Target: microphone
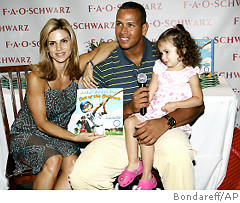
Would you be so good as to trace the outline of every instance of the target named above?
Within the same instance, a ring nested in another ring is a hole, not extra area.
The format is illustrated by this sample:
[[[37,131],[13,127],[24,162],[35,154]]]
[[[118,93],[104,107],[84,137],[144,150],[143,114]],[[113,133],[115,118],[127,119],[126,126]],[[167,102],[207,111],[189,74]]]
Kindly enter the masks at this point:
[[[139,88],[144,87],[146,87],[147,79],[147,75],[143,73],[139,73],[141,74],[138,74],[137,79],[139,86]],[[144,107],[140,109],[140,113],[142,116],[146,114],[147,113],[147,109],[148,108]]]

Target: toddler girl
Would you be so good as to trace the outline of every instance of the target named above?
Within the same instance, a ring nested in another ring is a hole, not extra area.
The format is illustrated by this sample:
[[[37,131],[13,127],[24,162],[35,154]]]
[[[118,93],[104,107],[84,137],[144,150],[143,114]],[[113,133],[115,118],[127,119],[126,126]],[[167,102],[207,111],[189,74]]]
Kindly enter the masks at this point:
[[[125,120],[126,145],[128,154],[129,163],[123,173],[119,175],[118,180],[120,186],[124,187],[130,184],[137,175],[142,174],[142,176],[137,187],[137,190],[151,190],[156,187],[157,183],[155,178],[152,173],[154,149],[154,145],[148,146],[140,143],[141,155],[142,161],[138,159],[138,148],[139,142],[134,136],[135,129],[139,124],[151,119],[159,118],[164,116],[167,120],[169,118],[167,114],[179,108],[187,108],[199,106],[203,103],[203,96],[198,76],[199,70],[197,66],[201,60],[200,53],[194,40],[181,24],[177,24],[176,26],[167,30],[161,34],[156,44],[158,49],[157,54],[160,59],[155,62],[152,77],[149,86],[149,99],[150,103],[147,109],[147,113],[143,116],[138,113],[133,115]],[[189,136],[192,130],[189,125],[179,127]],[[175,127],[173,124],[171,128]]]

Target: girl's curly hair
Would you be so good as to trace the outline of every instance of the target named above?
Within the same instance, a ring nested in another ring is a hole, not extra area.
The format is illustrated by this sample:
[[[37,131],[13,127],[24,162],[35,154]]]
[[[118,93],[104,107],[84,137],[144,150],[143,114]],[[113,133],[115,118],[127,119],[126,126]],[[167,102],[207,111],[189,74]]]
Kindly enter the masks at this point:
[[[201,61],[201,54],[198,47],[195,42],[195,41],[191,36],[189,32],[185,30],[184,26],[182,24],[178,24],[172,28],[170,28],[161,34],[156,44],[156,54],[159,59],[161,59],[161,54],[158,49],[158,45],[161,40],[171,40],[173,41],[173,45],[177,48],[177,53],[179,56],[179,58],[182,58],[182,61],[185,66],[190,66],[195,67],[199,65]]]

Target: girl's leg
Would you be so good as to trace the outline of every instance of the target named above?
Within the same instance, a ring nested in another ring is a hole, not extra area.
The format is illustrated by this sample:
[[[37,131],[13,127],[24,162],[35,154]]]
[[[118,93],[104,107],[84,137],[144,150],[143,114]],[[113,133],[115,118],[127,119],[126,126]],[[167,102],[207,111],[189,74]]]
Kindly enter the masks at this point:
[[[145,145],[140,144],[142,145],[140,145],[141,149],[141,153],[143,165],[143,169],[142,178],[140,179],[147,180],[152,180],[152,169],[153,165],[154,149],[154,145],[149,146]]]
[[[41,171],[37,175],[33,184],[33,189],[36,190],[50,190],[54,187],[57,177],[59,171],[62,163],[62,156],[60,155],[56,155],[47,159],[47,160],[43,166]]]
[[[70,173],[72,170],[73,166],[76,161],[78,157],[79,156],[73,155],[71,155],[67,157],[64,157],[62,162],[61,169],[61,173],[58,179],[57,180],[56,184],[54,188],[56,190],[70,190],[72,189],[69,182],[68,177]]]
[[[133,116],[126,119],[124,124],[125,128],[125,133],[126,147],[128,155],[129,165],[128,163],[127,170],[130,171],[134,171],[138,169],[139,162],[138,157],[138,141],[137,139],[133,137],[135,130],[135,126],[141,122],[134,116]]]

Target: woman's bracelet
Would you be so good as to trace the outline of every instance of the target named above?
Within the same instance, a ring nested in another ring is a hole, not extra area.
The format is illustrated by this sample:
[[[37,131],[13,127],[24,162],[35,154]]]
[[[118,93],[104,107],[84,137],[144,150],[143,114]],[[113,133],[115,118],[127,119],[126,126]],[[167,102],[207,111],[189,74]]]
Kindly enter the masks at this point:
[[[86,64],[87,66],[89,62],[92,66],[94,70],[95,66],[91,60],[88,60]]]

